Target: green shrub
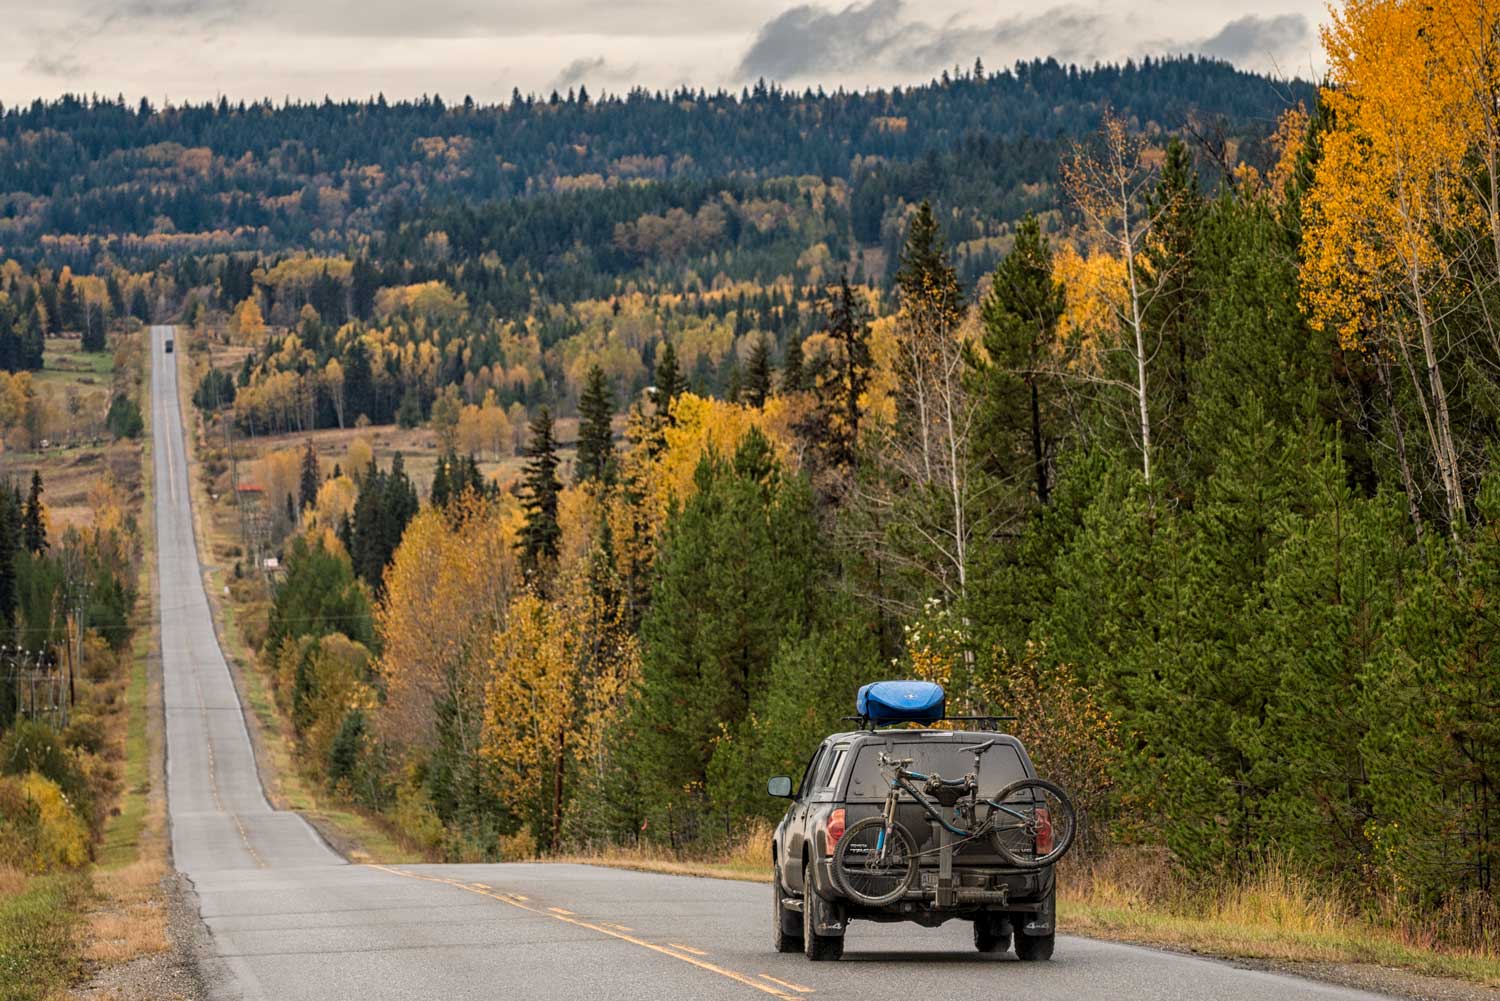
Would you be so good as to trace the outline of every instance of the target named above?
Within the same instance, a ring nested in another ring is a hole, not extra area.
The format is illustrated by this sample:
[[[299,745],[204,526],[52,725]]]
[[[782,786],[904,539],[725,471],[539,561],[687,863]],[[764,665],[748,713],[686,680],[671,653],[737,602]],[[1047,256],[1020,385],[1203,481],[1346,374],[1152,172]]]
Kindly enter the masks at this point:
[[[77,869],[89,861],[90,833],[84,821],[74,810],[57,784],[35,773],[21,777],[0,777],[0,864],[32,873],[41,873]]]
[[[86,774],[73,754],[69,752],[62,739],[52,728],[35,721],[21,719],[0,743],[0,774],[21,777],[33,772],[55,784],[79,817],[88,820],[93,819],[94,795]]]
[[[106,417],[106,427],[117,438],[139,438],[143,431],[144,423],[139,406],[132,400],[123,394],[116,394],[113,398]]]

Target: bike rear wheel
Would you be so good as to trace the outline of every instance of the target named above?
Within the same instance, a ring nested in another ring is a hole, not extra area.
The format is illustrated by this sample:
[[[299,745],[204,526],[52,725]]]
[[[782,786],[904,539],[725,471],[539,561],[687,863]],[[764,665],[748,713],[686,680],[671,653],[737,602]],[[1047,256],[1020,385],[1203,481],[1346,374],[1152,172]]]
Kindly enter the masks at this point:
[[[1031,778],[1016,781],[988,800],[991,804],[986,821],[994,850],[1012,865],[1022,868],[1039,868],[1056,862],[1069,850],[1075,835],[1075,815],[1070,799],[1059,786],[1041,779]]]
[[[915,843],[909,833],[898,823],[887,829],[882,816],[864,818],[848,828],[838,842],[833,861],[833,879],[838,888],[857,903],[872,907],[885,906],[901,898],[914,881],[918,867]]]

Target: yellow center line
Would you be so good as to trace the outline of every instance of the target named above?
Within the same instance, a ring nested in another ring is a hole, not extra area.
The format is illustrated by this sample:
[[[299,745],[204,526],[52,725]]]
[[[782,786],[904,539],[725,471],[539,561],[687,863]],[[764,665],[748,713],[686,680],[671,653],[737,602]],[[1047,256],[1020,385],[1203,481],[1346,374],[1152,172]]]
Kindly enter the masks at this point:
[[[699,956],[706,956],[707,952],[696,948],[678,943],[672,942],[667,944],[673,948],[678,949]]]
[[[669,947],[661,945],[565,913],[557,913],[555,908],[545,909],[522,902],[514,897],[496,892],[481,890],[461,881],[433,876],[426,876],[372,863],[370,868],[406,878],[444,884],[502,902],[527,912],[587,929],[675,959],[742,984],[784,1001],[795,1001],[798,995],[733,970],[728,969]]]
[[[629,932],[635,930],[631,927],[622,925],[623,924],[609,923],[609,927],[622,931]]]
[[[570,916],[575,913],[559,907],[550,907],[547,909],[558,915]]]
[[[781,980],[764,973],[761,973],[760,977],[775,984],[798,993],[805,994],[815,993],[813,988],[795,984]]]

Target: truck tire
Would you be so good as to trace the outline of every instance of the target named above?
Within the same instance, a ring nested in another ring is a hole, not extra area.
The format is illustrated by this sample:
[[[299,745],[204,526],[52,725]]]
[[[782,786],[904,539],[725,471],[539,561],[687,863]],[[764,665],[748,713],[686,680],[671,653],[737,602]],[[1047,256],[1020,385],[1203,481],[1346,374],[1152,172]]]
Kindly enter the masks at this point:
[[[804,864],[803,877],[803,912],[802,916],[803,938],[803,951],[809,961],[838,961],[842,957],[844,941],[843,936],[823,935],[816,932],[817,919],[826,904],[814,889],[812,879],[812,866],[810,862]]]
[[[982,914],[975,918],[973,929],[974,945],[979,952],[989,954],[1003,954],[1009,951],[1011,943],[1011,934],[1008,921],[1001,916]]]
[[[802,949],[803,924],[802,915],[796,912],[789,911],[785,908],[779,864],[773,867],[773,922],[772,926],[773,946],[777,953],[793,953]]]
[[[1015,951],[1019,960],[1030,962],[1049,961],[1053,955],[1055,940],[1055,933],[1033,936],[1018,930],[1015,936]]]

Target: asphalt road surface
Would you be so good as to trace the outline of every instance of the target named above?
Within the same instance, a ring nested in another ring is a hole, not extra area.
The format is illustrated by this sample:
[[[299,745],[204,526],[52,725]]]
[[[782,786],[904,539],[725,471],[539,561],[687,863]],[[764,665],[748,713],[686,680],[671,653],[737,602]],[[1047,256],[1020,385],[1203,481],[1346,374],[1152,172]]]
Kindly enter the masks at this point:
[[[841,963],[818,963],[769,951],[769,888],[756,884],[644,874],[595,867],[539,864],[365,866],[346,864],[297,814],[273,810],[263,794],[237,696],[212,628],[193,533],[175,355],[163,351],[172,327],[153,327],[153,421],[170,817],[175,864],[193,883],[214,950],[206,971],[217,998],[320,1001],[625,999],[886,998],[1023,998],[1029,1001],[1096,1001],[1372,999],[1374,995],[1147,949],[1062,937],[1052,963],[1030,964],[975,953],[964,921],[931,930],[902,925],[854,924]]]

